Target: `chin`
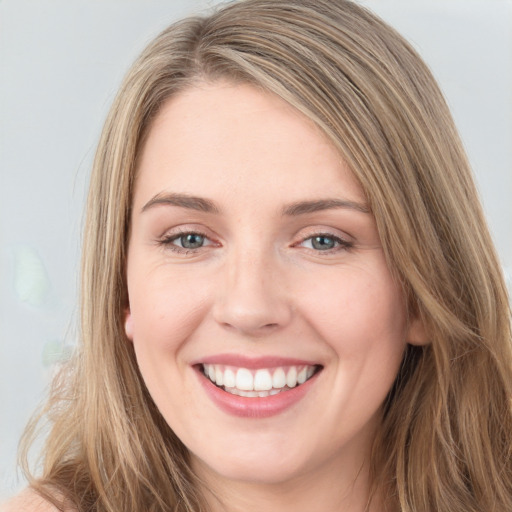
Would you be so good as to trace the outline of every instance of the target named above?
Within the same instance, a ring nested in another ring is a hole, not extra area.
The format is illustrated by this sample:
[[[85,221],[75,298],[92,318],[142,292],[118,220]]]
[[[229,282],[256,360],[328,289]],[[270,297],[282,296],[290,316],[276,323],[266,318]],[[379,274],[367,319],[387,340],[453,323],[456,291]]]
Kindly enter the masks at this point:
[[[251,457],[245,455],[229,456],[223,457],[221,461],[203,461],[196,458],[194,464],[197,470],[202,470],[214,475],[218,478],[234,481],[241,483],[261,485],[274,485],[281,484],[299,477],[303,474],[305,465],[299,461],[287,459],[283,459],[283,457],[271,457],[261,453]]]

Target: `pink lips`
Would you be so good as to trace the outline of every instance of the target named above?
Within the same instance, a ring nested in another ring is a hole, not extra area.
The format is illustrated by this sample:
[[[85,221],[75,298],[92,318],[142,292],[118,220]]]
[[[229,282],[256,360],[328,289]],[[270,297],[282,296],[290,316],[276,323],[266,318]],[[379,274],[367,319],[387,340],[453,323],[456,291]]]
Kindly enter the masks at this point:
[[[274,356],[252,357],[243,356],[238,354],[217,354],[219,355],[210,356],[192,363],[192,365],[203,364],[221,364],[246,368],[248,369],[269,368],[284,366],[316,365],[318,363],[299,359]]]
[[[312,366],[317,364],[309,361],[277,357],[267,357],[249,358],[245,356],[230,354],[220,354],[203,359],[193,364],[200,382],[209,398],[222,410],[231,415],[247,418],[265,418],[279,414],[300,401],[309,391],[317,380],[318,373],[302,384],[290,389],[284,390],[278,394],[264,397],[245,397],[232,394],[213,384],[202,372],[202,364],[220,364],[250,369],[270,368],[307,365]]]

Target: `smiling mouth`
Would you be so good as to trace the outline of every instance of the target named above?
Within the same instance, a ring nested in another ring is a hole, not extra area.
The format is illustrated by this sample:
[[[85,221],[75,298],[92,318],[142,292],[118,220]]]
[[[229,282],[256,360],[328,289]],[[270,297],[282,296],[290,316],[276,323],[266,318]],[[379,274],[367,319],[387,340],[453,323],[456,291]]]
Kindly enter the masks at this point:
[[[323,368],[319,365],[294,365],[271,368],[250,369],[220,364],[203,364],[199,365],[201,371],[214,385],[231,394],[246,397],[264,397],[273,396],[297,387],[303,384],[311,378]]]

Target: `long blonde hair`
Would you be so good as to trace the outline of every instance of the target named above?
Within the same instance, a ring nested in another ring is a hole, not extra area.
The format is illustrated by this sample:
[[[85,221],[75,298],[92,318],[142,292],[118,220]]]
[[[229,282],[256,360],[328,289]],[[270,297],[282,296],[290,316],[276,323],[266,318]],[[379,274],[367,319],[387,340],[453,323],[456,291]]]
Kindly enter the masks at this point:
[[[190,18],[169,27],[145,50],[128,73],[106,121],[94,163],[87,209],[82,272],[82,345],[68,372],[57,382],[45,412],[52,424],[44,452],[43,475],[31,484],[56,504],[58,495],[79,511],[204,511],[199,484],[189,467],[187,450],[164,421],[147,392],[122,326],[126,304],[126,253],[132,193],[139,151],[152,120],[165,100],[198,81],[222,79],[251,83],[282,97],[318,125],[339,150],[366,192],[390,267],[403,287],[410,315],[420,317],[431,341],[424,347],[408,347],[400,372],[384,406],[384,421],[374,447],[372,461],[373,485],[387,495],[388,510],[469,512],[512,511],[512,352],[510,312],[504,283],[463,150],[445,101],[427,67],[400,35],[371,13],[348,0],[248,0],[228,5],[206,18]]]

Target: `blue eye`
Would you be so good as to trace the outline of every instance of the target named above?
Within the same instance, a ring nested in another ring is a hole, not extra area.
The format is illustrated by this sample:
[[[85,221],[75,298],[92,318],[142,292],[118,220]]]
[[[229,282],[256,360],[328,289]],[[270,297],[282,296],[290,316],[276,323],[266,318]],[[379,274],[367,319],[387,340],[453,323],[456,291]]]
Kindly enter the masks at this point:
[[[347,249],[353,246],[351,243],[340,238],[336,236],[328,234],[318,234],[307,238],[302,241],[300,245],[309,249],[320,252],[326,252]]]
[[[175,243],[179,242],[177,245],[185,249],[195,249],[199,248],[203,246],[205,242],[205,238],[203,235],[196,233],[190,233],[179,236],[172,241]]]
[[[333,249],[337,243],[335,239],[331,237],[321,235],[317,236],[311,238],[311,244],[314,249],[323,251]]]
[[[183,232],[178,234],[169,234],[159,241],[159,244],[179,253],[193,252],[207,246],[213,245],[212,241],[205,235],[198,232]]]

